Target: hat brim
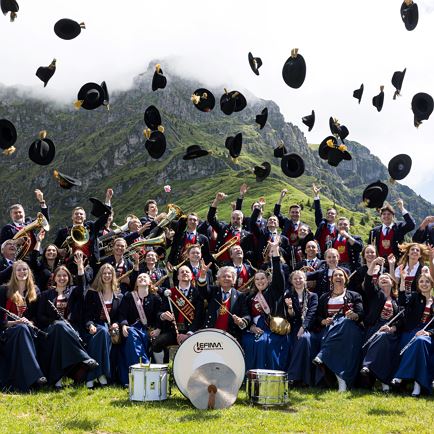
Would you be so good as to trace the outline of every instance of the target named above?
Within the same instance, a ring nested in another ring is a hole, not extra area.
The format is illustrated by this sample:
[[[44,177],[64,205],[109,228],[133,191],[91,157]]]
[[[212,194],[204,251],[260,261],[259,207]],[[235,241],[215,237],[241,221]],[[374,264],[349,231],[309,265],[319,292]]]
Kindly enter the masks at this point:
[[[304,173],[305,169],[305,165],[303,159],[298,154],[292,153],[290,154],[285,154],[281,161],[281,169],[283,173],[287,176],[291,178],[298,178]]]
[[[152,86],[152,91],[156,91],[158,89],[163,89],[166,87],[167,83],[167,79],[162,73],[158,73],[156,70],[154,73],[151,88]]]
[[[17,132],[15,126],[9,120],[5,119],[0,119],[0,149],[7,149],[14,145],[17,139]]]
[[[388,166],[388,171],[391,178],[398,181],[404,179],[410,172],[412,166],[412,162],[411,157],[405,154],[399,154],[394,157],[389,161]]]
[[[337,140],[336,137],[332,136],[327,136],[321,143],[318,150],[319,155],[321,159],[326,160],[328,159],[328,155],[331,148],[327,145],[327,141],[332,140],[334,144],[337,144]]]
[[[110,215],[112,211],[111,207],[107,205],[98,199],[93,197],[92,197],[88,200],[93,204],[92,208],[91,213],[94,217],[98,218],[104,215]]]
[[[248,54],[248,58],[249,64],[252,70],[255,74],[259,76],[259,71],[258,67],[257,67],[255,62],[254,57],[250,51]]]
[[[271,171],[271,167],[270,163],[266,162],[265,162],[260,166],[255,166],[254,169],[254,173],[256,177],[256,182],[261,182],[263,181],[270,175]]]
[[[46,138],[43,140],[37,140],[32,143],[29,148],[28,152],[30,160],[39,165],[46,165],[50,164],[53,160],[55,156],[55,145],[50,139]],[[43,142],[48,145],[48,149],[47,153],[43,156],[37,152],[37,147],[39,142]]]
[[[304,82],[306,75],[306,64],[304,59],[302,55],[298,54],[295,58],[291,56],[286,61],[283,67],[282,72],[282,76],[284,81],[289,87],[297,89],[297,88],[301,87]]]
[[[255,122],[259,124],[261,130],[262,129],[263,129],[268,119],[268,108],[264,108],[259,115],[256,115]]]
[[[146,141],[145,146],[150,156],[154,159],[158,159],[162,157],[166,150],[166,139],[163,133],[154,130],[151,134],[150,138]]]
[[[78,22],[69,19],[62,19],[57,21],[54,27],[54,31],[56,35],[60,38],[64,40],[71,40],[77,37],[81,32],[81,28]]]
[[[68,175],[55,171],[55,175],[56,179],[57,180],[60,187],[64,189],[70,189],[75,186],[79,187],[83,184],[82,183],[81,181]]]
[[[195,90],[193,94],[199,96],[203,95],[204,93],[208,94],[206,99],[202,98],[200,100],[197,104],[192,103],[197,109],[203,112],[208,112],[212,111],[215,106],[215,98],[213,94],[208,90],[204,88],[200,88],[196,90]]]
[[[151,131],[157,130],[158,128],[162,123],[162,121],[160,113],[158,109],[153,105],[147,107],[144,114],[144,121],[147,127],[151,129]]]
[[[201,149],[200,150],[196,150],[189,153],[188,152],[183,156],[183,160],[191,160],[209,155],[209,151],[208,151]]]
[[[78,93],[77,100],[82,101],[81,107],[86,110],[92,110],[97,108],[101,106],[104,102],[104,90],[99,84],[90,82],[82,86]],[[87,99],[87,94],[93,90],[98,91],[98,98],[94,99]]]
[[[379,181],[367,186],[363,192],[362,197],[364,202],[368,208],[381,208],[381,207],[386,199],[388,194],[388,189],[387,185]]]
[[[230,155],[232,158],[236,158],[240,155],[242,148],[242,135],[243,134],[239,133],[235,136],[231,136],[227,138],[225,142],[225,146],[229,151]]]

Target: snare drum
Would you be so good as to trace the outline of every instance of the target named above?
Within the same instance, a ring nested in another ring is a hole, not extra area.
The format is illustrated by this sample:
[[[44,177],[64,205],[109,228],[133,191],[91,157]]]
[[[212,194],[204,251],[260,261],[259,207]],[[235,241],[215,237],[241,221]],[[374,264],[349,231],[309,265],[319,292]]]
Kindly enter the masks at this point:
[[[173,375],[178,388],[185,397],[189,398],[187,386],[190,378],[195,370],[203,365],[210,363],[219,363],[231,368],[235,375],[235,384],[238,390],[243,382],[245,371],[244,353],[238,342],[227,332],[217,329],[210,328],[200,330],[195,333],[185,340],[179,348],[175,356],[173,366]]]
[[[251,403],[267,406],[278,405],[282,405],[287,403],[288,388],[287,373],[283,371],[262,369],[255,369],[247,371],[247,395]]]
[[[168,385],[168,365],[164,364],[136,364],[129,367],[129,396],[131,401],[161,401],[167,399]]]

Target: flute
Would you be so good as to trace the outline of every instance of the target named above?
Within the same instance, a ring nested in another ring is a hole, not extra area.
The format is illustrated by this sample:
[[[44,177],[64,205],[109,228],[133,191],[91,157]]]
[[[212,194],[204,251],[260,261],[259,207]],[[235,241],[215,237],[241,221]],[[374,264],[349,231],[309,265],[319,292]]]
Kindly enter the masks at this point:
[[[18,321],[22,319],[22,318],[6,309],[1,306],[0,305],[0,309],[6,313],[12,320]],[[43,336],[47,336],[48,334],[30,322],[26,322],[25,324],[32,328],[37,334],[42,334]]]
[[[362,349],[364,348],[372,342],[375,338],[377,336],[381,333],[380,330],[377,330],[364,344],[362,347]],[[390,326],[404,311],[404,309],[402,309],[388,322],[383,326]]]
[[[76,335],[80,343],[83,343],[83,341],[80,336],[78,332],[72,325],[61,313],[54,304],[51,300],[48,300],[49,303],[52,307],[60,319],[66,323]]]
[[[412,345],[417,338],[417,337],[415,334],[413,337],[408,343],[400,352],[400,356],[402,356],[405,351]],[[425,325],[421,331],[425,331],[428,327],[434,320],[434,315],[429,322]]]

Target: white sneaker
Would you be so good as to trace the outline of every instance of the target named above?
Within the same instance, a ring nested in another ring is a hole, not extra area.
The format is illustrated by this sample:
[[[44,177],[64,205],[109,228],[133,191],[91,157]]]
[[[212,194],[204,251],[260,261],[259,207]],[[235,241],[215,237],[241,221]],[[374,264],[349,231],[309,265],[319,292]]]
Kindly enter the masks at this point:
[[[382,387],[382,391],[385,392],[389,392],[390,390],[390,386],[388,385],[389,384],[381,383]]]
[[[414,397],[418,397],[421,393],[421,387],[419,383],[415,381],[414,383],[414,387],[412,392],[412,396]]]
[[[335,374],[337,379],[339,388],[338,389],[339,392],[346,392],[347,390],[347,386],[345,380],[344,380],[336,374]]]
[[[86,387],[89,389],[93,389],[94,387],[94,380],[89,380],[91,381],[86,381]]]
[[[98,377],[98,379],[99,383],[103,386],[108,384],[108,383],[107,379],[105,375],[102,375]]]

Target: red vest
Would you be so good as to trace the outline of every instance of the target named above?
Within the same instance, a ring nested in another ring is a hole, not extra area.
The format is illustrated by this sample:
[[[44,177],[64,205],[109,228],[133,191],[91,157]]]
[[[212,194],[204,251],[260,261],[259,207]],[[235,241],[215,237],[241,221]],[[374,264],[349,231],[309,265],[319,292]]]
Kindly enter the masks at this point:
[[[336,239],[333,244],[333,248],[337,249],[340,255],[340,258],[339,262],[342,263],[349,263],[350,261],[348,253],[347,239],[343,238],[343,241],[338,241],[340,237],[336,238]]]
[[[290,246],[291,245],[296,245],[298,240],[298,228],[296,229],[295,230],[293,225],[291,225],[290,228],[285,235],[288,238]]]
[[[238,242],[236,244],[240,245],[241,232],[237,232],[235,235],[232,231],[230,231],[223,240],[223,241],[222,245],[231,239],[235,236],[238,238]],[[226,252],[221,255],[218,259],[219,262],[226,262],[230,261],[230,257],[229,250],[230,250],[229,248]]]
[[[378,250],[379,256],[386,258],[389,254],[393,253],[393,249],[392,242],[394,234],[394,230],[390,229],[388,234],[386,237],[383,233],[382,228],[380,230],[380,234],[378,246]]]
[[[235,285],[236,290],[249,280],[249,274],[244,264],[243,264],[240,272],[237,277],[237,278]]]
[[[217,315],[217,319],[215,323],[214,328],[220,329],[228,332],[229,316],[228,310],[230,310],[231,305],[230,302],[230,296],[227,300],[221,303],[223,305],[227,308],[227,310],[225,309],[223,307],[219,307]]]
[[[11,299],[7,299],[5,309],[14,314],[20,316],[18,317],[23,317],[24,314],[27,309],[27,305],[17,306]],[[5,317],[6,319],[8,318],[5,312]]]
[[[328,249],[327,245],[331,245],[333,244],[333,240],[337,235],[336,225],[334,226],[334,230],[330,232],[328,228],[327,224],[325,224],[322,229],[318,242],[319,242],[320,249],[322,254]]]
[[[193,245],[197,243],[197,235],[193,235],[191,240],[188,239],[187,231],[184,236],[181,252],[181,256],[191,245]]]

